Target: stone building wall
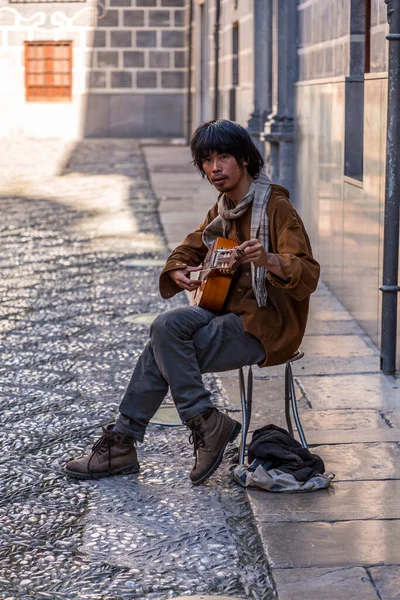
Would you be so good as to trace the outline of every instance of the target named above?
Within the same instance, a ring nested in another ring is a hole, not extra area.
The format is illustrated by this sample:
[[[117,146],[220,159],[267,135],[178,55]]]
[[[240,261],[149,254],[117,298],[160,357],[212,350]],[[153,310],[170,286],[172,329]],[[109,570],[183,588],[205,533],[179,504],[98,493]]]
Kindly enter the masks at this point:
[[[254,79],[254,34],[252,0],[243,0],[236,2],[229,0],[221,0],[221,10],[219,36],[219,118],[231,118],[245,126],[253,109]],[[192,64],[193,80],[192,92],[193,104],[193,127],[204,121],[214,118],[214,97],[215,93],[214,80],[215,46],[214,34],[215,30],[215,0],[203,0],[195,3],[193,24],[193,60]],[[237,49],[233,52],[234,27],[237,27]],[[237,81],[234,76],[235,61]]]
[[[253,108],[254,70],[254,28],[252,2],[246,0],[235,4],[230,0],[221,0],[221,25],[220,40],[221,50],[220,73],[220,116],[224,118],[232,118],[241,124],[246,125]],[[235,28],[237,37],[237,82],[235,83],[233,76],[235,56],[233,52],[233,42]]]
[[[70,2],[33,2],[0,0],[0,70],[1,90],[0,109],[10,117],[0,125],[0,136],[17,132],[40,137],[121,136],[142,136],[147,137],[182,136],[184,131],[184,106],[186,75],[186,0],[107,0],[103,3],[93,0]],[[24,80],[24,41],[73,41],[73,86],[71,102],[26,102]]]
[[[185,0],[107,0],[106,9],[99,17],[93,33],[92,65],[89,80],[89,92],[86,111],[86,135],[137,136],[183,136],[184,116],[184,94],[186,78],[186,53]]]
[[[298,7],[298,58],[299,66],[298,79],[304,80],[343,75],[347,74],[349,63],[349,46],[350,0],[336,0],[332,2],[324,0],[299,0]]]
[[[351,70],[351,61],[361,55],[363,51],[365,25],[364,20],[365,0],[336,0],[332,2],[325,0],[298,0],[298,57],[299,65],[298,80],[304,80],[349,75]],[[371,72],[382,72],[387,70],[387,46],[385,37],[387,32],[387,7],[383,0],[371,0]]]
[[[388,46],[386,36],[388,32],[387,15],[387,6],[383,0],[371,0],[371,73],[377,73],[386,72],[388,67]]]
[[[354,316],[376,344],[380,343],[382,256],[385,172],[387,91],[387,6],[383,0],[371,0],[371,13],[369,55],[369,65],[364,62],[365,40],[365,0],[338,0],[334,3],[321,0],[300,0],[298,7],[299,23],[299,81],[296,86],[296,189],[299,207],[312,238],[315,253],[322,266],[322,277]]]

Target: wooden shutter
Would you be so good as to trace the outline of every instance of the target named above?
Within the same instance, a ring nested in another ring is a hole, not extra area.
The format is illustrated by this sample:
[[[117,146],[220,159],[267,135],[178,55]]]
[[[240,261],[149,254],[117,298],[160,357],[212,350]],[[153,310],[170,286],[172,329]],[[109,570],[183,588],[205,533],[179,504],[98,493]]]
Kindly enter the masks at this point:
[[[70,102],[72,99],[72,42],[68,41],[46,42],[25,42],[25,78],[26,100],[30,102]]]

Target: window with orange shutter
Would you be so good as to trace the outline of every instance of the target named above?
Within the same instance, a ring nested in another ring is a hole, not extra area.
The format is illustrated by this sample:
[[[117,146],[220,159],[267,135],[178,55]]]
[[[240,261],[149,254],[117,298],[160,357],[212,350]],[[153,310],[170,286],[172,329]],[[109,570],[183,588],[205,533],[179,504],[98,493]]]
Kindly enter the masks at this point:
[[[26,100],[30,102],[70,102],[72,99],[72,41],[43,42],[25,42],[25,78]]]

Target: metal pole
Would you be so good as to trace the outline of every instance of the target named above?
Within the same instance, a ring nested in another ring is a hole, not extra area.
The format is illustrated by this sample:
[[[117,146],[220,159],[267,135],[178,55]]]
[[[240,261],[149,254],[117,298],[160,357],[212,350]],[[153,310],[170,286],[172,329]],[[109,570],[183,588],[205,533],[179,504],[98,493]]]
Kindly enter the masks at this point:
[[[387,37],[389,44],[387,132],[386,162],[385,203],[384,232],[383,272],[383,285],[379,288],[383,292],[382,303],[381,370],[387,373],[394,373],[396,369],[397,310],[397,294],[400,290],[398,283],[399,249],[400,178],[400,120],[399,116],[400,104],[400,0],[386,0],[388,14],[389,30]]]
[[[189,17],[188,40],[188,56],[187,79],[187,124],[186,139],[188,146],[190,143],[191,136],[192,116],[192,94],[191,90],[192,84],[192,47],[193,29],[192,25],[193,19],[193,0],[190,0],[189,7]]]
[[[214,118],[215,120],[219,118],[219,40],[220,18],[221,4],[220,0],[216,0],[216,15],[215,19],[214,42],[214,54],[215,58],[214,71]]]

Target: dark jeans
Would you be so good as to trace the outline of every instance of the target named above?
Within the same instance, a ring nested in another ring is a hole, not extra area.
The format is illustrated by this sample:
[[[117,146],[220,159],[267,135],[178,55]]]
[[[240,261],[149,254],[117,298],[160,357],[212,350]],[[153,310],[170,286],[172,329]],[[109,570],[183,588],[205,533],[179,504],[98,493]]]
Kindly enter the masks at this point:
[[[189,306],[166,311],[157,317],[150,328],[150,340],[139,358],[119,408],[120,413],[116,426],[117,430],[142,442],[148,423],[160,406],[169,388],[179,414],[183,423],[213,406],[209,393],[203,385],[201,374],[237,369],[245,365],[259,363],[265,361],[265,351],[260,341],[250,334],[244,331],[241,317],[231,313],[220,316],[196,306]]]

